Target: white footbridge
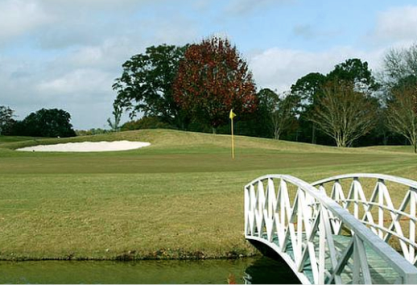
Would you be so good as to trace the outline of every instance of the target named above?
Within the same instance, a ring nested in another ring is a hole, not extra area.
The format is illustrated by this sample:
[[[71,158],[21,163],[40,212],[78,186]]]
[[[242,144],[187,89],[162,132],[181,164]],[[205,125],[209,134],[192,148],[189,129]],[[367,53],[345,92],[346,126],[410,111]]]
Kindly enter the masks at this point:
[[[245,186],[245,238],[266,254],[275,254],[284,260],[303,284],[387,284],[400,283],[417,284],[417,254],[416,231],[417,182],[402,178],[379,174],[365,174],[361,173],[336,176],[318,181],[311,184],[289,175],[267,175],[256,179]]]

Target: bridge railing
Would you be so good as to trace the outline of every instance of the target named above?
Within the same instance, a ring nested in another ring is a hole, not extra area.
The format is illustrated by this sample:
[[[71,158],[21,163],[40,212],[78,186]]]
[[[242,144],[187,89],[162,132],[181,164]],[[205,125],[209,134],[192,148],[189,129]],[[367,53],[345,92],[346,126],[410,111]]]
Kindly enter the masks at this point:
[[[308,284],[341,283],[349,282],[358,283],[383,283],[378,280],[373,280],[371,276],[371,267],[367,258],[367,252],[372,251],[380,259],[386,262],[393,271],[391,283],[417,283],[417,269],[361,222],[324,193],[324,185],[321,191],[300,179],[287,175],[267,175],[254,180],[245,186],[245,236],[249,240],[265,243],[282,257],[298,277],[302,283]],[[320,181],[319,186],[327,181]],[[345,242],[340,241],[341,236]]]
[[[416,211],[417,201],[417,183],[414,181],[393,176],[378,174],[357,173],[335,176],[312,183],[312,185],[325,192],[331,198],[345,209],[350,212],[359,220],[368,227],[383,240],[398,248],[405,258],[412,264],[417,265],[416,223],[417,223]],[[340,232],[342,223],[336,219],[330,218],[336,229],[336,232]]]

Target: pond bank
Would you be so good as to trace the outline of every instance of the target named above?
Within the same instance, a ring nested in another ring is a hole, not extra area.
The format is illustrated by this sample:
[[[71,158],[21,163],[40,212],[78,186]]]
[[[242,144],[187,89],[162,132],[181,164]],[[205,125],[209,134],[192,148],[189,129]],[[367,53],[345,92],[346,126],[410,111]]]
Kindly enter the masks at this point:
[[[253,284],[284,283],[299,283],[289,268],[283,264],[264,257],[250,258],[210,260],[172,260],[136,261],[123,262],[111,261],[38,261],[16,262],[0,262],[0,283],[15,284],[23,283],[28,284],[98,284],[137,284],[141,283],[152,284],[165,284],[170,283],[183,284],[187,283],[198,284],[212,284],[242,283],[249,282]]]
[[[243,249],[241,252],[237,251],[232,251],[228,252],[224,255],[212,256],[214,255],[207,255],[202,251],[196,251],[194,252],[182,250],[160,249],[161,250],[154,251],[147,254],[141,254],[134,250],[121,253],[122,254],[103,256],[79,256],[75,253],[56,257],[39,257],[19,255],[13,253],[8,255],[0,254],[0,262],[15,261],[135,261],[158,260],[170,260],[174,261],[189,260],[232,260],[257,257],[261,256],[261,254],[255,250],[252,252],[243,254]]]

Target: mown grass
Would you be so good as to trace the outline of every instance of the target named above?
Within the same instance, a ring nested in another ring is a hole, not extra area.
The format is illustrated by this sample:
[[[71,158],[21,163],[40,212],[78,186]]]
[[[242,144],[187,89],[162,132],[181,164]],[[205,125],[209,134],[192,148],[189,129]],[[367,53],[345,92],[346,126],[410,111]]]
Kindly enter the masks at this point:
[[[355,172],[376,172],[417,179],[417,157],[410,153],[400,153],[377,149],[343,149],[280,141],[242,137],[236,137],[236,160],[230,159],[230,137],[226,136],[162,130],[146,130],[67,139],[34,139],[19,138],[0,141],[0,259],[79,259],[84,258],[107,259],[148,258],[220,257],[254,254],[255,250],[245,242],[243,235],[243,186],[258,176],[274,173],[290,174],[310,182],[333,175]],[[37,144],[77,141],[123,140],[150,141],[152,146],[138,150],[102,153],[60,153],[16,152],[15,148]]]
[[[17,142],[30,141],[37,139],[35,138],[23,136],[1,136],[0,134],[0,145],[5,144]]]
[[[364,149],[367,149],[375,151],[385,151],[392,152],[407,153],[411,154],[414,153],[414,148],[410,146],[374,146],[370,147],[364,147]]]

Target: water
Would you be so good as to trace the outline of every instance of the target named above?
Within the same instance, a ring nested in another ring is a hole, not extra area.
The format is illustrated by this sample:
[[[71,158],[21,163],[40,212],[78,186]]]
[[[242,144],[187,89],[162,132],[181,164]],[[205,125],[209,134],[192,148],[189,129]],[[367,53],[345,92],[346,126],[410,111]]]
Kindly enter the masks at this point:
[[[190,261],[147,261],[125,262],[101,261],[36,261],[14,262],[0,262],[0,283],[19,284],[25,283],[36,284],[89,284],[93,283],[108,284],[127,284],[142,283],[153,284],[157,283],[212,284],[242,283],[249,282],[255,284],[280,284],[299,283],[298,279],[294,276],[285,263],[275,261],[266,257],[249,258],[234,260],[212,260]]]

